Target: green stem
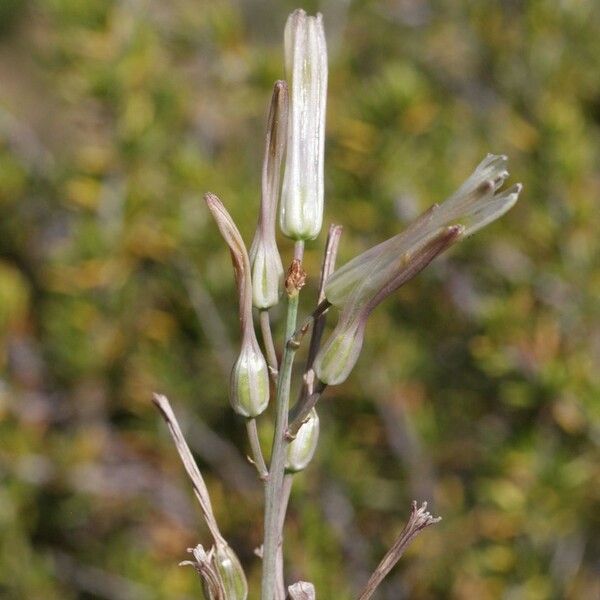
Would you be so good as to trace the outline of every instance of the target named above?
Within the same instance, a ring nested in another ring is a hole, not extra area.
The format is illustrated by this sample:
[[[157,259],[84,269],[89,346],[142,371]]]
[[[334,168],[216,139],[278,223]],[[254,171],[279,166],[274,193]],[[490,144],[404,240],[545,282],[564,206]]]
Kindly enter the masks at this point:
[[[272,335],[269,312],[268,310],[261,310],[259,313],[259,318],[261,330],[269,371],[272,378],[276,381],[278,369],[277,358]]]
[[[259,476],[262,481],[266,481],[268,476],[268,472],[262,451],[258,434],[256,419],[254,418],[250,418],[246,420],[247,432],[252,454],[252,461],[257,470]]]
[[[271,460],[265,493],[266,499],[264,532],[262,585],[261,600],[275,600],[275,596],[277,564],[277,553],[281,535],[280,523],[283,519],[282,511],[283,485],[285,465],[285,450],[288,443],[285,437],[288,421],[289,402],[292,368],[297,345],[288,343],[296,330],[297,315],[299,298],[298,292],[294,292],[288,299],[288,304],[283,355],[279,369],[276,399],[276,414],[275,427]],[[301,248],[297,243],[295,256],[301,258]]]

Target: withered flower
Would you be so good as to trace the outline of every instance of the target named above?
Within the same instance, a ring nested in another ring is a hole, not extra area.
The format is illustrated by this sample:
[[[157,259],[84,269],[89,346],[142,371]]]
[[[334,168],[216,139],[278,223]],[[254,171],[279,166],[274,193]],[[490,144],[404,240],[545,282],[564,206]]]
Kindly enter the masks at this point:
[[[281,178],[281,166],[284,153],[287,131],[288,107],[288,89],[285,81],[276,81],[274,88],[269,111],[263,164],[260,217],[254,239],[249,252],[252,272],[253,304],[260,309],[267,309],[277,304],[281,295],[284,270],[277,246],[275,225]]]
[[[217,196],[208,192],[204,198],[231,253],[239,297],[240,326],[242,337],[240,354],[233,367],[230,379],[230,402],[235,412],[246,417],[255,417],[264,411],[269,402],[269,385],[267,365],[259,346],[253,326],[252,315],[252,289],[249,258],[242,237],[233,220]]]
[[[508,211],[517,201],[522,185],[517,184],[503,192],[499,191],[508,175],[505,156],[488,155],[456,193],[440,205],[433,206],[399,234],[368,250],[347,263],[331,275],[325,287],[325,295],[328,302],[343,309],[339,321],[334,331],[316,357],[314,368],[320,380],[329,384],[341,383],[346,379],[357,360],[361,349],[367,317],[380,302],[423,269],[433,259],[456,241],[474,233]]]

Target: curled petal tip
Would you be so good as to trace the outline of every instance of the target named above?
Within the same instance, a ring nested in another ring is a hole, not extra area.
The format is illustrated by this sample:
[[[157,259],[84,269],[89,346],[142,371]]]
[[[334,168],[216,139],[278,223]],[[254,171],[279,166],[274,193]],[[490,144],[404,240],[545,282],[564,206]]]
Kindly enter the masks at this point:
[[[203,197],[206,203],[210,206],[217,204],[221,204],[221,203],[219,199],[216,195],[211,192],[206,192]]]

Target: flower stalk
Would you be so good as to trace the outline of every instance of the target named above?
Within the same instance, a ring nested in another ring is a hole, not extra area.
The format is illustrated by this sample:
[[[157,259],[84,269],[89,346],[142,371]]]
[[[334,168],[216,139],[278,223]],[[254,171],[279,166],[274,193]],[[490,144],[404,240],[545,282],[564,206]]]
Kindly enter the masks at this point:
[[[336,270],[335,264],[342,227],[331,225],[322,266],[317,303],[309,318],[297,327],[300,293],[308,277],[303,266],[304,242],[316,237],[321,229],[323,208],[323,162],[327,76],[327,54],[321,14],[313,17],[298,9],[288,17],[284,37],[286,68],[291,88],[282,80],[275,83],[268,114],[261,185],[261,199],[257,230],[249,254],[237,227],[218,197],[208,192],[204,199],[231,254],[239,300],[240,350],[230,375],[229,392],[231,406],[245,421],[253,462],[264,485],[265,502],[261,600],[284,600],[286,593],[283,565],[283,528],[294,475],[308,466],[318,446],[320,424],[315,405],[328,386],[345,382],[361,353],[368,316],[382,301],[414,277],[449,247],[503,215],[517,200],[521,190],[520,184],[501,190],[508,175],[506,156],[489,154],[455,193],[440,205],[434,205],[400,233],[366,251]],[[154,400],[167,423],[189,477],[214,544],[206,552],[200,544],[190,551],[195,560],[182,563],[192,565],[201,576],[208,600],[247,600],[248,588],[242,566],[218,528],[206,486],[165,396],[156,395]],[[409,522],[362,590],[359,600],[369,600],[416,534],[440,520],[427,513],[425,502],[419,509],[414,502]],[[264,413],[270,398],[270,378],[274,386],[275,406],[274,431],[268,467],[263,455],[256,417]],[[312,325],[312,332],[298,400],[290,411],[291,379],[296,352]],[[269,312],[278,303],[284,289],[287,306],[283,347],[280,362],[275,348]],[[275,231],[278,205],[280,226],[284,235],[295,240],[294,255],[285,279]],[[288,588],[290,600],[315,600],[314,585],[300,581]],[[325,321],[330,310],[339,313],[338,321],[328,338],[322,343]],[[267,360],[257,341],[252,308],[256,308]],[[285,159],[283,182],[280,170]]]
[[[286,280],[286,287],[288,298],[284,349],[277,382],[275,426],[270,466],[265,495],[265,516],[263,553],[262,600],[274,600],[276,591],[277,569],[277,551],[282,535],[279,523],[282,522],[282,495],[285,466],[287,440],[285,433],[287,429],[292,368],[297,346],[288,342],[295,333],[300,289],[304,284],[305,275],[301,265],[304,248],[303,241],[298,241],[295,247],[295,255]]]

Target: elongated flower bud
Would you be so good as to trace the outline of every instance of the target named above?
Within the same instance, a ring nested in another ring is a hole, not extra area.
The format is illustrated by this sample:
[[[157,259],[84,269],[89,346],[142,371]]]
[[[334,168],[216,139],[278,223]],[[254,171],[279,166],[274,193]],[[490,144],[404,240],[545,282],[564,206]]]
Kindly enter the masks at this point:
[[[239,296],[240,314],[240,325],[242,337],[240,354],[234,365],[230,380],[230,402],[235,412],[246,417],[255,417],[266,409],[269,399],[269,387],[267,365],[259,347],[252,321],[252,289],[249,258],[242,238],[233,220],[217,196],[208,192],[204,198],[231,253]]]
[[[203,577],[204,583],[203,587],[205,597],[209,600],[246,600],[248,593],[248,587],[246,577],[239,561],[233,550],[225,543],[221,543],[212,548],[208,554],[204,553],[203,563],[199,562],[196,566]]]
[[[213,563],[220,577],[225,593],[225,600],[246,600],[248,593],[248,587],[246,578],[242,567],[234,551],[227,545],[219,544],[216,548],[213,558]]]
[[[235,412],[245,417],[255,417],[262,413],[267,407],[269,398],[269,385],[267,365],[255,337],[243,340],[241,353],[235,363],[230,378],[230,402]]]
[[[280,186],[281,165],[285,149],[288,113],[288,89],[285,81],[276,81],[274,88],[268,118],[262,177],[261,207],[258,225],[250,251],[250,257],[252,272],[253,304],[260,309],[266,309],[277,304],[281,293],[284,272],[282,262],[277,247],[275,225]]]
[[[380,282],[378,290],[369,286],[370,293],[366,296],[359,285],[351,295],[342,311],[337,325],[317,355],[313,367],[319,379],[329,385],[339,384],[346,380],[357,361],[362,347],[367,319],[374,308],[388,296],[416,275],[437,256],[461,237],[464,232],[464,227],[455,225],[449,227],[438,229],[434,237],[421,246],[396,258],[394,269],[390,269],[388,280]]]
[[[335,306],[343,307],[352,294],[356,297],[356,288],[360,287],[360,294],[365,300],[387,280],[394,274],[398,257],[411,253],[433,238],[441,227],[459,223],[464,226],[463,236],[471,235],[486,225],[503,215],[515,204],[522,188],[519,183],[503,192],[498,193],[509,173],[506,169],[507,157],[489,154],[478,166],[472,175],[453,195],[440,205],[433,206],[399,234],[368,250],[336,270],[327,281],[325,292],[327,300]]]
[[[295,10],[287,20],[284,37],[286,68],[291,87],[288,133],[287,153],[280,211],[280,227],[285,235],[295,240],[315,239],[321,229],[323,212],[323,172],[327,79],[327,50],[321,15],[310,17],[302,10]]]
[[[318,415],[314,407],[309,414],[306,421],[301,425],[295,437],[290,443],[287,448],[286,462],[285,466],[288,471],[295,472],[303,470],[310,462],[314,455],[318,442],[320,427],[320,423]]]

